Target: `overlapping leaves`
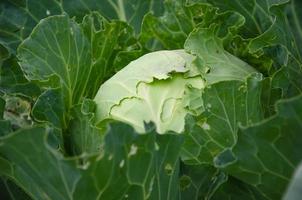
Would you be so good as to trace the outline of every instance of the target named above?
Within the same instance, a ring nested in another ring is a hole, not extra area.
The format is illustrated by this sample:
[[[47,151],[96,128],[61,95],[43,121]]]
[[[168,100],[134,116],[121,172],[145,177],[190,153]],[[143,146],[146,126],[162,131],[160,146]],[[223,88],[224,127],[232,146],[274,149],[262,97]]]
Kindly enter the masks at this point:
[[[283,195],[295,169],[301,160],[301,96],[279,102],[275,108],[276,99],[301,95],[301,46],[302,42],[300,0],[264,0],[240,1],[210,0],[166,1],[164,9],[161,1],[143,1],[139,0],[123,1],[59,1],[5,0],[0,3],[0,101],[0,184],[7,188],[0,191],[6,194],[13,191],[26,199],[30,198],[23,191],[34,199],[220,199],[280,199]],[[129,126],[114,123],[106,131],[94,126],[94,103],[88,98],[93,98],[100,84],[119,69],[145,52],[152,50],[183,48],[184,44],[187,51],[195,55],[196,59],[190,66],[212,86],[202,91],[191,91],[194,97],[187,106],[200,115],[194,119],[189,117],[185,135],[157,135],[150,126],[148,135],[138,135]],[[18,123],[20,113],[10,112],[20,108],[18,102],[25,102],[30,111],[32,125],[26,128]],[[295,194],[299,177],[293,181],[284,199],[292,198]],[[246,77],[256,71],[263,73],[264,77],[258,74]],[[18,60],[14,56],[19,43]],[[250,70],[237,69],[238,65]],[[78,157],[66,158],[70,154]],[[137,40],[140,27],[142,32]],[[76,21],[69,18],[75,16]]]
[[[38,126],[28,129],[21,130],[6,137],[1,138],[0,154],[1,158],[0,163],[1,175],[6,175],[13,178],[17,181],[18,185],[27,191],[29,195],[35,199],[81,199],[85,198],[92,199],[121,199],[125,198],[136,199],[175,199],[178,194],[178,180],[179,148],[175,148],[182,144],[182,138],[175,135],[169,135],[159,136],[154,132],[154,128],[150,127],[147,135],[138,135],[131,127],[118,123],[111,125],[105,138],[105,144],[103,153],[92,156],[84,156],[80,158],[70,159],[66,159],[54,149],[48,145],[47,139],[49,130],[44,126]],[[35,148],[28,148],[26,144],[30,145]],[[47,170],[47,174],[43,173]]]

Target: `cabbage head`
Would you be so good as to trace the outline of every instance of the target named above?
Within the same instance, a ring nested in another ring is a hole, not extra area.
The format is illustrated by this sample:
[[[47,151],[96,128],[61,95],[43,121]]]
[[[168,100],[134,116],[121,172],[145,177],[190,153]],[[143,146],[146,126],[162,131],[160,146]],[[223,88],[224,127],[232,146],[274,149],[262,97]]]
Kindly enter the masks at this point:
[[[95,98],[97,105],[96,117],[98,122],[108,119],[112,119],[125,122],[133,126],[137,132],[143,133],[145,131],[144,122],[152,122],[156,125],[158,133],[163,133],[167,131],[181,132],[184,127],[184,121],[185,115],[190,111],[185,107],[186,101],[186,88],[191,88],[202,89],[204,86],[204,81],[201,76],[195,75],[191,77],[187,65],[193,61],[193,56],[184,52],[184,50],[174,50],[172,51],[159,51],[147,54],[132,62],[128,65],[118,72],[101,86]]]

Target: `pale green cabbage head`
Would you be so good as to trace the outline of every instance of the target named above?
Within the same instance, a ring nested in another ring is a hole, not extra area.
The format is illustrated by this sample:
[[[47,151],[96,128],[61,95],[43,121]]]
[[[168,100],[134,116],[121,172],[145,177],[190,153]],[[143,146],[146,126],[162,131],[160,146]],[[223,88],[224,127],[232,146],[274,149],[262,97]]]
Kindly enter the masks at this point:
[[[100,88],[94,100],[97,105],[96,118],[98,123],[108,119],[118,120],[129,124],[133,126],[137,132],[142,133],[145,131],[144,122],[151,122],[155,123],[158,133],[164,133],[168,131],[182,132],[184,128],[185,116],[189,111],[186,105],[186,100],[185,96],[188,95],[185,91],[189,88],[198,89],[204,88],[204,80],[199,76],[190,76],[188,65],[194,58],[193,56],[184,52],[184,50],[175,50],[171,51],[160,51],[147,54],[132,62],[117,73],[103,84]]]

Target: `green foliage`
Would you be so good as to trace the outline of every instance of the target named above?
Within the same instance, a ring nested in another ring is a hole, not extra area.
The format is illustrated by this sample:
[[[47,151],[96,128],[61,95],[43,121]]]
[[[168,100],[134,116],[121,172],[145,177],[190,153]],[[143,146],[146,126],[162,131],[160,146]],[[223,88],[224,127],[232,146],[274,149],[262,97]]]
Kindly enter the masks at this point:
[[[296,0],[103,0],[1,0],[0,5],[0,196],[5,199],[48,200],[81,199],[181,200],[202,199],[293,200],[301,198],[302,106],[302,1]]]

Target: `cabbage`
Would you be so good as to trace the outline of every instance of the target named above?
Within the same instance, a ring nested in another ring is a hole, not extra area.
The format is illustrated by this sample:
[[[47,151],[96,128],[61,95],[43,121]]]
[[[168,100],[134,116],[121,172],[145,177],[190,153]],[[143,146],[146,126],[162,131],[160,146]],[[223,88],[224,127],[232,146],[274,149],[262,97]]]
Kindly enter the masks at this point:
[[[188,76],[189,71],[188,64],[191,63],[194,57],[183,50],[175,50],[173,51],[159,51],[147,54],[132,62],[109,79],[101,86],[94,100],[97,104],[97,108],[96,117],[98,122],[108,119],[113,119],[128,123],[134,127],[136,131],[142,133],[145,131],[144,122],[155,122],[158,133],[164,133],[168,131],[182,132],[184,127],[184,117],[189,111],[185,106],[186,88],[191,87],[198,89],[204,88],[205,83],[201,76]]]

